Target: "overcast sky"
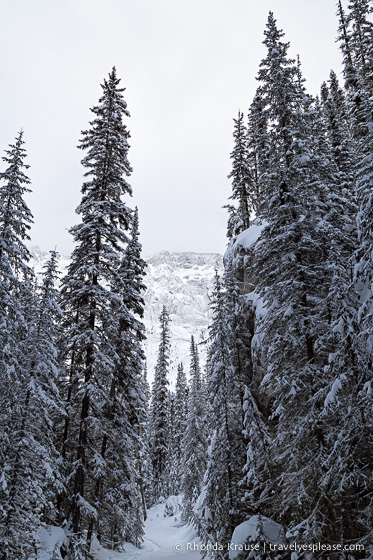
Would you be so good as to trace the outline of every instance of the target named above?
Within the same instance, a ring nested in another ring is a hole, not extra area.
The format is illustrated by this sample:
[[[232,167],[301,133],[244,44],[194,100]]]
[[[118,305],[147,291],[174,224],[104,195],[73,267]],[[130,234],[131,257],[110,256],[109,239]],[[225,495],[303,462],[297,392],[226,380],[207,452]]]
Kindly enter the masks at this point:
[[[91,115],[89,108],[96,104],[101,92],[100,85],[114,64],[122,81],[131,118],[126,121],[131,134],[129,159],[134,169],[130,181],[135,195],[127,204],[139,206],[141,237],[145,256],[163,250],[176,251],[223,252],[226,244],[226,211],[221,209],[230,193],[229,174],[232,145],[233,118],[239,109],[246,113],[257,86],[255,78],[260,61],[265,55],[263,33],[269,10],[273,11],[291,46],[290,55],[300,56],[309,91],[317,95],[322,81],[327,79],[332,68],[341,76],[341,56],[335,40],[337,25],[335,0],[18,0],[1,2],[2,30],[0,38],[1,90],[0,150],[1,154],[20,129],[24,129],[33,193],[27,199],[35,220],[31,240],[45,251],[55,247],[66,256],[72,249],[71,237],[67,230],[79,220],[74,211],[79,202],[83,170],[80,163],[83,153],[76,148],[81,130],[87,128]]]

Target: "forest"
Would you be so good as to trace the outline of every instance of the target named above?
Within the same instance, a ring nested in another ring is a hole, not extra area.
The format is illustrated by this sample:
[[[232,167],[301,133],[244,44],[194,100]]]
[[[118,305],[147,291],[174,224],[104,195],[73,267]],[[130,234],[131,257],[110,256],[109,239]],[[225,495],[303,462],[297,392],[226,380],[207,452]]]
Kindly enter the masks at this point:
[[[346,12],[338,0],[338,41],[343,61],[343,84],[332,70],[315,98],[307,92],[300,60],[289,58],[286,38],[270,11],[264,32],[265,57],[260,63],[257,78],[258,86],[247,115],[240,111],[234,120],[231,182],[223,276],[216,273],[211,300],[211,323],[205,340],[198,344],[191,333],[189,370],[179,363],[175,391],[169,385],[171,335],[169,311],[165,305],[159,318],[159,346],[153,384],[149,387],[144,346],[146,331],[143,323],[146,266],[139,237],[139,210],[126,205],[132,194],[127,102],[114,66],[102,84],[102,94],[79,144],[84,172],[78,223],[69,230],[75,243],[66,274],[60,275],[57,250],[53,250],[39,279],[30,265],[29,231],[34,218],[24,199],[31,188],[22,129],[4,153],[0,186],[0,560],[34,560],[43,558],[40,531],[51,526],[63,529],[64,536],[50,560],[97,560],[93,542],[119,554],[127,542],[141,550],[148,508],[164,502],[173,516],[172,496],[180,509],[179,524],[192,526],[198,535],[202,556],[215,560],[278,559],[368,559],[373,553],[372,403],[373,315],[373,12],[370,0],[350,0]],[[259,544],[233,553],[230,547],[241,530],[241,544]],[[200,367],[200,345],[207,349],[207,367]],[[277,541],[270,533],[270,527],[277,529]],[[248,521],[255,534],[245,533]],[[303,549],[288,548],[302,542]]]

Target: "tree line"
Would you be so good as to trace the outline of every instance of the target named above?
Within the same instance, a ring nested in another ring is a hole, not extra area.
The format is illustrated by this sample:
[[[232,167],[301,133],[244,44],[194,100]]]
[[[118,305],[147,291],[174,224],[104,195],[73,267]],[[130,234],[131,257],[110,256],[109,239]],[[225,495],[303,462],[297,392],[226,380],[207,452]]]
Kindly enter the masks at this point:
[[[300,62],[288,56],[289,46],[270,11],[263,37],[267,52],[259,67],[258,87],[246,118],[240,111],[234,123],[227,248],[223,278],[216,273],[211,301],[212,319],[207,340],[207,367],[201,369],[197,342],[191,337],[189,382],[183,364],[179,364],[175,391],[169,390],[170,318],[165,306],[160,317],[160,341],[152,388],[147,385],[143,327],[145,263],[140,253],[138,213],[124,203],[121,196],[131,196],[128,131],[124,121],[129,115],[115,69],[109,75],[88,130],[83,131],[79,147],[85,151],[80,223],[71,229],[75,245],[66,277],[59,279],[56,250],[51,252],[40,283],[35,280],[26,243],[33,216],[23,200],[29,186],[22,131],[3,159],[7,167],[0,175],[0,404],[0,560],[37,557],[39,529],[45,525],[64,526],[67,538],[55,558],[89,559],[93,535],[106,547],[119,549],[123,540],[141,545],[146,507],[177,493],[183,496],[182,522],[194,523],[204,545],[223,544],[223,550],[213,550],[215,560],[228,560],[227,546],[236,526],[253,516],[281,524],[288,542],[358,544],[368,547],[372,539],[372,322],[373,34],[370,0],[350,0],[346,14],[338,1],[339,41],[343,57],[344,85],[340,85],[333,70],[316,98],[307,93]],[[258,538],[266,538],[258,524]],[[318,558],[334,558],[321,552]]]
[[[289,46],[271,11],[263,34],[267,53],[259,66],[257,89],[246,120],[240,111],[234,124],[228,231],[229,246],[225,256],[225,275],[215,282],[209,361],[209,426],[207,466],[193,518],[204,544],[229,543],[235,527],[252,516],[280,523],[289,542],[364,544],[367,550],[372,541],[372,336],[373,330],[372,297],[373,87],[373,40],[372,9],[368,0],[350,0],[347,13],[338,1],[339,43],[343,56],[344,83],[341,87],[334,71],[322,85],[320,96],[312,97],[306,89],[299,59],[288,57]],[[347,558],[347,554],[320,552],[311,557],[328,558]],[[215,559],[228,559],[227,547],[213,553]],[[367,552],[354,552],[348,558],[366,558]],[[259,557],[257,552],[245,552],[241,558]],[[258,539],[264,538],[258,523]]]
[[[97,106],[92,107],[93,119],[88,130],[82,132],[79,148],[86,152],[82,162],[85,172],[81,202],[76,210],[82,220],[70,230],[74,240],[74,248],[66,275],[59,280],[57,251],[52,251],[39,283],[29,265],[30,254],[26,246],[32,215],[23,198],[29,190],[23,132],[19,133],[3,159],[7,167],[1,174],[0,201],[0,349],[0,559],[17,560],[38,557],[40,528],[46,524],[65,527],[66,541],[54,557],[72,559],[89,558],[93,533],[108,548],[117,548],[124,540],[140,544],[143,532],[143,516],[141,462],[144,415],[146,408],[146,389],[142,343],[145,337],[143,324],[145,263],[142,258],[138,227],[138,213],[127,206],[121,197],[133,194],[127,179],[132,170],[128,160],[129,136],[125,120],[130,115],[114,68],[102,85],[102,93]]]

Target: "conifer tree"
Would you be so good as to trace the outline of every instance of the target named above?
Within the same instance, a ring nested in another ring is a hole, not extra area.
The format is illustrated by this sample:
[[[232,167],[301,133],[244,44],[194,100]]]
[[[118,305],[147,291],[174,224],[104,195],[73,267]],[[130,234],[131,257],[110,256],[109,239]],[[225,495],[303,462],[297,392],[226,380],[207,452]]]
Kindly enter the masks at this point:
[[[275,461],[274,472],[279,474],[271,481],[272,488],[262,484],[266,494],[257,498],[264,501],[273,490],[274,497],[263,514],[275,517],[307,541],[328,538],[329,523],[324,523],[326,497],[318,483],[320,479],[320,465],[328,453],[325,441],[325,430],[319,419],[321,405],[319,392],[325,385],[324,365],[327,360],[325,349],[319,342],[326,333],[328,325],[324,303],[328,288],[329,278],[324,266],[329,246],[327,217],[331,177],[322,142],[320,111],[305,92],[299,65],[287,57],[288,44],[282,41],[283,33],[278,29],[272,13],[270,13],[264,39],[268,54],[261,64],[259,72],[260,89],[270,127],[266,130],[270,151],[265,179],[266,188],[261,213],[267,223],[256,246],[255,270],[259,284],[259,292],[265,303],[266,313],[258,329],[266,362],[267,373],[261,384],[262,390],[271,395],[272,421],[276,420],[276,433],[271,445],[271,456]],[[267,438],[262,438],[262,448]]]
[[[203,478],[206,466],[206,459],[207,437],[205,424],[206,404],[206,396],[204,384],[201,375],[198,352],[198,348],[192,335],[191,339],[190,350],[191,363],[190,368],[190,382],[188,400],[188,404],[187,425],[183,440],[183,459],[184,469],[182,477],[183,507],[183,519],[187,522],[193,521],[194,516],[193,509],[202,488]]]
[[[371,20],[372,6],[370,0],[350,0],[348,7],[347,25],[349,32],[349,36],[353,60],[358,74],[358,81],[363,88],[371,91],[373,82],[373,24]]]
[[[170,329],[169,325],[170,319],[166,306],[163,306],[161,314],[159,318],[160,324],[160,341],[154,379],[152,389],[151,419],[152,423],[152,434],[151,453],[153,469],[153,500],[155,501],[167,491],[167,474],[166,470],[168,457],[168,436],[170,427],[168,422],[169,416],[169,392],[168,387],[169,383],[168,378],[170,346]]]
[[[340,470],[333,479],[340,482],[339,490],[341,515],[341,524],[344,530],[346,539],[358,539],[368,543],[371,536],[373,487],[369,481],[372,477],[371,461],[368,454],[372,444],[371,436],[373,423],[371,382],[373,362],[372,355],[372,315],[373,271],[371,247],[373,226],[372,213],[373,149],[373,107],[371,93],[372,89],[373,47],[373,26],[369,16],[371,9],[369,2],[362,0],[351,0],[348,5],[349,11],[347,18],[349,42],[341,43],[344,49],[349,45],[355,69],[355,82],[348,88],[347,95],[356,152],[356,192],[359,211],[357,216],[358,246],[356,251],[355,282],[359,297],[358,313],[355,317],[356,301],[350,293],[348,298],[344,295],[341,318],[335,330],[343,340],[344,352],[341,352],[348,367],[342,369],[337,360],[333,362],[335,366],[334,381],[326,400],[326,404],[332,403],[328,410],[332,415],[332,427],[337,416],[340,433],[335,438],[338,454],[343,458],[345,453],[356,458],[354,462],[342,461]],[[349,68],[345,62],[344,74],[347,82]],[[346,517],[353,519],[353,523],[347,523]]]
[[[98,532],[112,548],[118,547],[122,541],[141,543],[143,532],[142,524],[143,514],[143,505],[141,499],[141,490],[138,484],[138,473],[140,449],[142,444],[140,433],[144,410],[146,406],[146,397],[143,390],[143,371],[145,356],[141,345],[145,338],[143,322],[144,306],[143,294],[145,287],[143,280],[146,264],[141,255],[141,247],[138,228],[139,224],[137,207],[133,214],[130,238],[116,274],[113,279],[112,291],[117,297],[113,304],[112,313],[116,320],[111,334],[116,353],[115,364],[110,386],[109,399],[105,412],[105,419],[111,425],[103,435],[101,449],[101,462],[105,461],[105,469],[96,481],[95,498],[98,503],[103,503],[103,495],[110,496],[105,507],[100,513],[96,522]],[[91,518],[88,533],[89,542],[95,524]]]
[[[178,477],[177,445],[176,442],[176,425],[177,421],[176,412],[176,394],[170,390],[168,392],[168,449],[166,465],[166,469],[168,482],[164,492],[165,496],[177,495],[180,490],[180,481]]]
[[[54,443],[54,426],[64,413],[58,390],[59,378],[61,374],[57,358],[56,340],[58,333],[61,312],[57,302],[58,297],[55,285],[57,277],[57,259],[56,252],[52,250],[50,259],[45,267],[43,282],[32,300],[28,298],[30,319],[22,366],[22,390],[13,394],[19,404],[20,408],[16,415],[12,414],[8,421],[12,420],[11,446],[7,448],[6,467],[3,478],[2,507],[3,517],[2,551],[7,558],[16,558],[23,554],[34,552],[38,549],[38,532],[42,524],[56,521],[56,513],[53,507],[55,493],[60,489],[63,483],[59,471],[59,456]]]
[[[237,398],[238,393],[235,370],[232,363],[230,348],[229,318],[228,314],[226,294],[219,277],[216,273],[211,306],[213,314],[213,319],[210,329],[210,337],[209,360],[211,371],[208,392],[211,402],[208,416],[211,433],[211,440],[208,452],[208,462],[203,485],[203,500],[200,507],[205,511],[204,518],[200,519],[200,534],[205,541],[226,543],[230,541],[235,526],[241,522],[241,514],[242,492],[239,488],[244,460],[244,453],[242,435],[241,403]],[[220,560],[228,558],[228,549],[214,551],[214,557]]]
[[[175,391],[175,450],[176,472],[176,478],[178,482],[177,493],[181,493],[181,485],[182,475],[184,468],[184,453],[183,444],[185,433],[187,429],[188,399],[188,386],[183,364],[179,363],[177,370],[177,375]]]
[[[337,13],[339,22],[338,33],[338,42],[340,42],[340,47],[343,55],[344,71],[345,85],[347,90],[356,88],[357,84],[356,68],[353,59],[351,40],[351,35],[348,26],[348,22],[345,11],[344,11],[341,0],[338,0],[338,8]]]
[[[232,194],[229,199],[238,202],[238,207],[231,205],[228,206],[230,214],[228,229],[228,237],[231,238],[245,229],[249,227],[252,208],[250,204],[248,189],[251,179],[248,166],[247,139],[247,135],[246,128],[244,124],[244,114],[239,111],[237,119],[233,119],[235,124],[234,131],[234,148],[231,154],[232,164],[232,170],[228,177],[232,179]]]
[[[32,478],[33,469],[30,445],[31,434],[26,434],[26,417],[30,413],[26,397],[32,389],[30,376],[23,369],[26,356],[30,349],[26,344],[30,328],[31,317],[35,309],[35,296],[33,292],[33,273],[28,265],[30,254],[25,245],[32,220],[32,215],[24,200],[24,195],[31,190],[27,186],[31,183],[24,171],[29,167],[25,162],[26,152],[24,148],[23,132],[21,131],[2,159],[7,165],[7,169],[0,174],[0,276],[0,436],[0,476],[1,482],[0,499],[0,555],[1,559],[22,557],[37,550],[37,531],[40,525],[43,498],[41,485],[42,469],[40,462],[40,454],[36,453],[36,477]],[[26,301],[30,308],[26,310]]]
[[[252,207],[257,217],[261,215],[262,194],[265,189],[263,181],[264,173],[267,169],[269,150],[267,130],[268,129],[267,116],[265,105],[261,91],[258,89],[249,110],[248,119],[247,135],[248,153],[248,163],[251,179],[249,193],[249,198]]]
[[[345,174],[349,172],[350,188],[350,196],[354,194],[354,176],[353,172],[354,162],[354,156],[353,145],[351,135],[351,125],[348,113],[346,99],[343,91],[339,85],[337,77],[334,71],[331,71],[328,85],[324,82],[321,87],[321,98],[325,122],[328,138],[333,150],[333,159],[340,172]]]
[[[120,257],[122,249],[128,242],[127,232],[133,220],[130,210],[122,200],[122,196],[133,194],[126,178],[132,171],[127,158],[129,133],[122,119],[129,115],[114,67],[102,86],[102,95],[97,106],[91,108],[94,116],[90,129],[83,131],[80,147],[88,152],[82,161],[87,179],[82,188],[82,201],[77,210],[82,217],[82,222],[70,229],[76,243],[68,270],[62,284],[62,299],[66,322],[65,334],[66,366],[70,380],[67,389],[68,418],[62,435],[62,451],[70,463],[69,484],[66,501],[67,518],[71,518],[72,537],[69,543],[69,557],[73,558],[88,554],[94,521],[98,518],[99,513],[112,522],[110,539],[115,541],[117,534],[123,534],[127,511],[130,507],[130,495],[134,486],[134,456],[122,455],[115,470],[110,472],[110,483],[114,486],[112,495],[101,490],[109,483],[108,472],[120,444],[117,437],[120,432],[124,438],[133,429],[131,416],[127,417],[122,392],[127,370],[123,374],[118,363],[118,332],[123,339],[123,314],[127,317],[124,329],[138,331],[137,322],[130,319],[133,309],[121,299],[123,292],[118,295],[117,281],[121,264]],[[129,488],[119,485],[122,476],[129,481]],[[105,438],[112,442],[114,446],[106,449]],[[86,546],[84,541],[83,530],[88,529]],[[129,453],[133,450],[130,440]]]
[[[227,319],[229,347],[230,351],[230,357],[235,374],[232,380],[232,390],[235,395],[235,399],[240,403],[242,408],[243,401],[244,388],[247,384],[252,369],[250,352],[249,351],[251,338],[247,324],[241,320],[245,313],[241,289],[242,283],[235,277],[232,254],[228,254],[225,259],[224,281],[225,289],[225,311]]]
[[[142,408],[139,412],[140,423],[139,428],[139,443],[138,466],[138,483],[140,491],[142,505],[143,517],[144,522],[147,518],[147,505],[149,502],[149,495],[152,476],[152,469],[150,453],[150,418],[150,388],[147,379],[147,367],[145,361],[141,386],[144,397],[144,404]]]
[[[21,382],[19,368],[19,361],[21,360],[19,342],[26,337],[27,327],[21,308],[21,301],[33,278],[33,273],[28,265],[30,254],[24,242],[30,239],[28,233],[33,217],[24,200],[24,195],[31,191],[28,187],[30,180],[24,172],[30,166],[25,163],[26,151],[24,147],[23,130],[16,137],[15,144],[10,145],[3,160],[8,166],[6,170],[0,174],[0,180],[2,184],[0,188],[0,327],[1,353],[0,357],[2,384],[11,383],[14,387]]]

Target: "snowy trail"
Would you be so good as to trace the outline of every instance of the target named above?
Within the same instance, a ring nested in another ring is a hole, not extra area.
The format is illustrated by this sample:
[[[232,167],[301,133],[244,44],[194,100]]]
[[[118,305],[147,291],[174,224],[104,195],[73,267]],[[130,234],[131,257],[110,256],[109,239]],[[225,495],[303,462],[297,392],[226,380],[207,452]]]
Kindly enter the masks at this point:
[[[94,548],[96,560],[200,560],[201,558],[199,550],[193,550],[194,547],[198,548],[200,541],[194,529],[189,526],[177,526],[180,521],[179,516],[164,517],[164,504],[159,504],[152,507],[148,512],[148,517],[145,523],[145,529],[144,542],[141,549],[138,549],[132,545],[125,545],[126,552],[118,553],[101,548],[97,542]],[[187,550],[187,543],[192,550]]]

